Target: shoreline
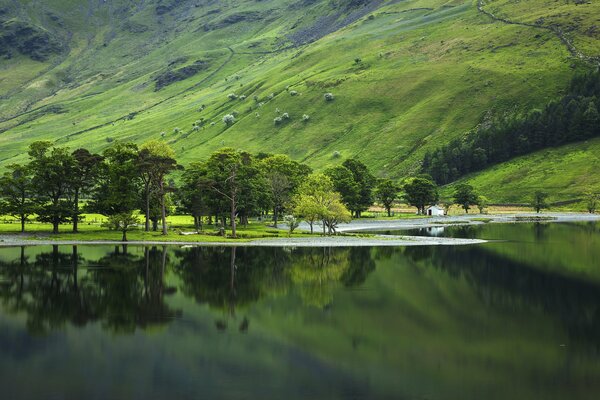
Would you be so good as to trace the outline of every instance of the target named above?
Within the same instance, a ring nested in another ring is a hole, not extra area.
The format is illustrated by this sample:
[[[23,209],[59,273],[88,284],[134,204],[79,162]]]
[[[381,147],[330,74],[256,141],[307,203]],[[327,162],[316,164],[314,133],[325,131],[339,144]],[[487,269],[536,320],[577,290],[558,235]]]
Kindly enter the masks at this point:
[[[214,247],[385,247],[408,246],[465,245],[480,244],[489,242],[488,240],[406,235],[375,235],[368,237],[338,236],[313,236],[298,238],[278,238],[248,239],[241,241],[165,241],[155,240],[149,241],[87,240],[24,239],[18,234],[0,235],[0,247],[5,247],[67,245],[112,245],[157,246],[170,245],[191,247],[195,246]],[[527,223],[536,222],[547,223],[600,221],[600,215],[577,213],[546,213],[542,214],[528,213],[512,213],[510,214],[477,214],[437,217],[429,217],[410,219],[386,220],[357,220],[339,227],[338,232],[343,233],[353,233],[375,231],[398,231],[425,228],[434,228],[455,226],[478,225],[493,223]],[[308,225],[302,223],[299,228],[308,230]]]

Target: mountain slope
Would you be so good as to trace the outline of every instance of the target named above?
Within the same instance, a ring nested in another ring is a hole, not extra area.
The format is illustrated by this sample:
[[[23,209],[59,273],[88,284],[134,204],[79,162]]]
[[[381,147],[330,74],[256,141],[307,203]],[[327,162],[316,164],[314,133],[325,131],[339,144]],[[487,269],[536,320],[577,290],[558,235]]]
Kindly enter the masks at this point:
[[[184,164],[200,158],[225,145],[263,152],[284,152],[319,169],[338,161],[337,157],[359,157],[379,175],[397,177],[418,171],[423,153],[453,139],[479,123],[485,114],[527,110],[539,106],[560,95],[575,70],[587,68],[587,62],[576,57],[549,26],[557,27],[582,52],[593,57],[600,53],[595,25],[600,14],[600,5],[538,0],[515,2],[496,0],[481,4],[497,17],[526,25],[499,22],[478,11],[476,2],[457,0],[366,1],[276,0],[252,1],[98,1],[29,1],[2,7],[3,21],[16,19],[48,31],[63,46],[42,62],[20,53],[0,62],[0,89],[4,99],[0,105],[0,164],[23,160],[26,147],[32,140],[51,139],[62,145],[89,147],[99,151],[115,139],[141,141],[162,136],[171,144]],[[237,122],[229,127],[222,122],[223,115],[235,113]],[[273,119],[286,111],[291,118],[278,125]],[[336,98],[328,103],[322,96],[330,91]]]

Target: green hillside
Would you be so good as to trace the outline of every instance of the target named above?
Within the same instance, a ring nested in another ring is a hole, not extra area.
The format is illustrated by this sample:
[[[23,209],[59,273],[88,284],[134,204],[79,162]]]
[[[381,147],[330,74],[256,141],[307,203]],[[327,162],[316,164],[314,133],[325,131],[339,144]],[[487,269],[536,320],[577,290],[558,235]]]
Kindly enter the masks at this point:
[[[544,150],[503,163],[466,177],[456,183],[469,183],[482,194],[496,202],[509,203],[529,203],[534,192],[540,190],[548,192],[550,202],[582,198],[586,191],[600,192],[600,137],[586,142],[568,145],[553,149]],[[444,188],[445,195],[450,195],[455,184]],[[580,207],[584,209],[585,205],[581,203]]]
[[[100,150],[115,140],[141,141],[163,137],[173,146],[183,164],[205,156],[224,145],[259,152],[283,152],[318,169],[347,157],[356,157],[370,166],[377,175],[399,177],[418,171],[424,152],[440,146],[477,125],[485,115],[526,110],[543,105],[561,94],[574,72],[589,68],[589,58],[600,54],[598,23],[600,4],[562,0],[486,1],[481,6],[497,17],[517,23],[497,21],[479,11],[475,1],[417,0],[398,1],[284,0],[245,1],[173,0],[84,2],[79,0],[19,1],[0,0],[0,18],[3,38],[15,24],[36,37],[34,51],[11,40],[1,40],[0,83],[0,165],[23,160],[26,146],[34,140],[51,139],[62,145]],[[231,127],[221,121],[225,114],[234,114],[236,122]],[[288,112],[290,119],[276,125],[273,118]],[[328,91],[336,97],[332,102],[323,98]],[[41,46],[43,57],[35,57]]]

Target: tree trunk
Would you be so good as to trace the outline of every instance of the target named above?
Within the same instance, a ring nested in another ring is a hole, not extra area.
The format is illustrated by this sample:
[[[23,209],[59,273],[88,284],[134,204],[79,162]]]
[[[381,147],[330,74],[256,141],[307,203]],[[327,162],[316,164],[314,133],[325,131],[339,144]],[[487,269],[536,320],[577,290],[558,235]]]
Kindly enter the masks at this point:
[[[391,208],[388,207],[387,210],[387,216],[390,217],[391,217]]]
[[[277,228],[278,228],[278,208],[276,205],[273,210],[274,218],[273,216],[274,227]]]
[[[150,229],[150,200],[149,183],[147,183],[145,187],[145,230],[147,233]]]
[[[21,214],[21,233],[24,233],[25,231],[25,226],[26,218],[24,214]]]
[[[53,223],[53,234],[58,234],[59,232],[59,223],[55,218],[52,223]]]
[[[79,202],[79,190],[77,189],[75,190],[74,199],[74,203],[73,207],[74,207],[72,219],[73,219],[73,233],[77,233],[78,232],[78,228]]]
[[[194,215],[193,217],[194,221],[194,229],[197,231],[199,231],[199,225],[198,216]]]
[[[158,219],[153,219],[152,222],[152,231],[156,232],[158,229]]]
[[[167,230],[166,213],[165,197],[164,188],[164,183],[161,179],[160,186],[161,210],[162,224],[162,232],[163,236],[168,234]]]
[[[127,241],[127,231],[125,228],[122,232],[122,241],[125,242]]]
[[[232,193],[231,206],[231,221],[232,237],[236,239],[236,209],[235,194]]]
[[[313,234],[313,223],[315,222],[311,221],[309,222],[310,228],[310,233]]]

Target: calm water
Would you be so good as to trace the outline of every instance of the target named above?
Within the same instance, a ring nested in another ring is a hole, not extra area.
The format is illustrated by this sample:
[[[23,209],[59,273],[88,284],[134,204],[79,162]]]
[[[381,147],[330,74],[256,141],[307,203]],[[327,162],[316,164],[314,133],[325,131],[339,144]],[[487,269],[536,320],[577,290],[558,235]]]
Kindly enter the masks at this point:
[[[2,399],[449,399],[597,399],[600,393],[600,224],[522,224],[518,225],[490,225],[474,228],[451,227],[423,234],[490,238],[504,241],[465,247],[352,248],[323,249],[131,247],[82,246],[0,248],[0,387]]]

